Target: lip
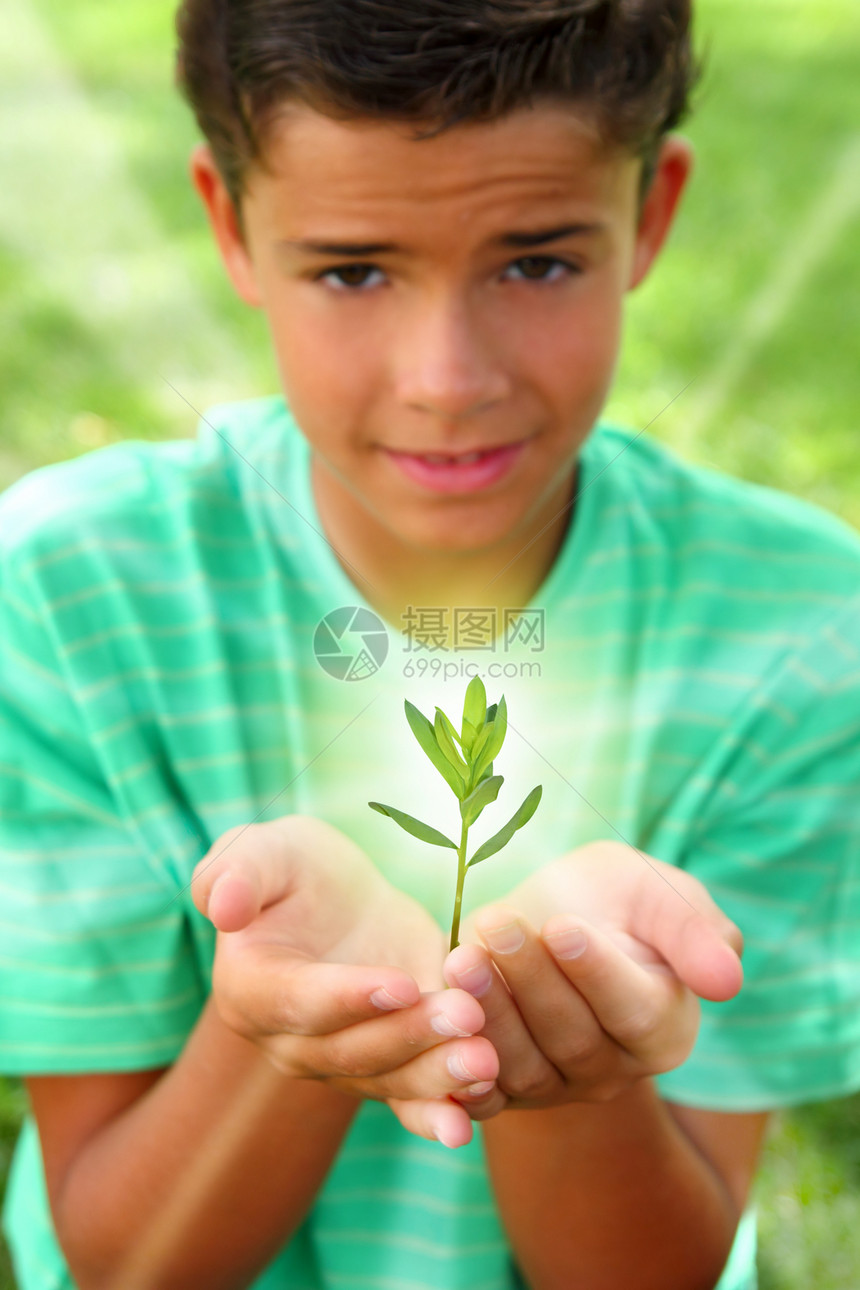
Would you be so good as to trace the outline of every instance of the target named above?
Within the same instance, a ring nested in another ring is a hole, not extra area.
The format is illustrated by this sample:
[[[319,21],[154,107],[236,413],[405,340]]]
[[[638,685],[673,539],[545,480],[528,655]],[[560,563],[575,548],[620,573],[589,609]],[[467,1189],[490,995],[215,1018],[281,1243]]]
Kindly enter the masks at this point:
[[[474,463],[461,464],[455,461],[446,463],[427,462],[421,454],[405,453],[390,449],[383,449],[389,459],[406,477],[429,491],[459,494],[479,491],[488,488],[506,476],[520,458],[530,440],[524,440],[488,449],[473,449],[469,451],[485,453],[482,459]],[[469,455],[464,452],[456,455]]]
[[[523,441],[518,441],[512,444],[500,444],[478,445],[460,449],[456,452],[451,452],[443,448],[437,448],[431,447],[420,451],[412,450],[402,450],[390,448],[385,449],[397,455],[426,457],[431,456],[445,456],[453,458],[460,458],[476,453],[488,453],[516,446]]]

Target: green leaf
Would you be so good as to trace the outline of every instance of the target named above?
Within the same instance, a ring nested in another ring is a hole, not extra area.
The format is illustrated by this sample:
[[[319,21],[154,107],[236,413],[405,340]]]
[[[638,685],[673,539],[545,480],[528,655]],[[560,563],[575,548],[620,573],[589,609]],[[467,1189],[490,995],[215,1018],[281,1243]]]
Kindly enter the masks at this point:
[[[503,695],[499,702],[489,737],[477,760],[473,758],[475,782],[480,781],[487,766],[491,764],[501,749],[506,735],[507,725],[507,713],[505,699]]]
[[[478,760],[492,734],[492,722],[481,729],[477,735],[470,750],[469,756],[470,764],[473,768],[476,767]]]
[[[485,782],[493,776],[493,763],[490,763],[483,771],[480,777],[476,780],[474,782],[470,790],[470,792],[475,790],[480,784]]]
[[[465,787],[468,777],[468,767],[459,755],[444,725],[444,715],[437,706],[434,728],[434,732],[437,743],[446,758],[459,774]]]
[[[453,725],[442,709],[437,706],[436,712],[441,719],[445,729],[452,741],[462,746],[461,736],[457,732]]]
[[[486,713],[486,692],[480,676],[475,676],[470,682],[466,691],[463,712],[463,722],[468,724],[479,731],[484,724]]]
[[[457,844],[452,841],[439,831],[407,814],[392,807],[371,801],[367,804],[377,812],[391,818],[397,823],[408,833],[424,841],[435,845],[447,847],[457,851]]]
[[[405,712],[411,729],[419,744],[430,760],[449,785],[460,801],[466,794],[466,786],[461,777],[450,763],[440,748],[436,740],[435,728],[426,717],[409,701],[405,699]]]
[[[493,704],[488,706],[486,713],[486,719],[485,724],[491,723],[495,718],[498,704]]]
[[[466,786],[467,793],[471,792],[478,784],[482,776],[475,774],[475,769],[481,754],[492,734],[492,724],[483,727],[478,733],[467,756],[469,764],[469,773]]]
[[[464,719],[462,725],[462,733],[461,740],[463,748],[467,755],[471,757],[471,752],[476,739],[477,739],[479,732],[471,723]]]
[[[504,780],[502,775],[483,780],[460,805],[461,816],[467,827],[471,827],[478,819],[485,806],[496,800]]]
[[[542,786],[538,785],[530,793],[507,824],[479,848],[468,862],[466,869],[482,861],[499,851],[508,843],[515,832],[529,821],[536,810],[542,795]]]

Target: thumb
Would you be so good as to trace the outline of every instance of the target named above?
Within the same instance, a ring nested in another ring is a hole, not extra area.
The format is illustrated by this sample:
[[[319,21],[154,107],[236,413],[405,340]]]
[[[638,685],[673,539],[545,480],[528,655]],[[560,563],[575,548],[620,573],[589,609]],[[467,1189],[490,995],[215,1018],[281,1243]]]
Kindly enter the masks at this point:
[[[224,932],[238,931],[247,926],[267,904],[285,895],[294,878],[293,851],[281,836],[276,839],[266,827],[251,824],[229,830],[219,838],[195,867],[191,883],[192,898],[198,910]]]
[[[637,938],[656,949],[681,980],[700,998],[723,1003],[738,994],[743,984],[742,956],[745,940],[740,929],[717,904],[701,881],[681,868],[670,866],[652,857],[649,870],[637,874],[638,882],[630,887],[629,928]]]
[[[744,975],[740,956],[743,952],[743,937],[739,929],[719,911],[717,915],[690,911],[689,916],[676,926],[675,935],[669,934],[666,942],[658,947],[677,974],[699,997],[716,1002],[724,1002],[736,996],[742,987]]]

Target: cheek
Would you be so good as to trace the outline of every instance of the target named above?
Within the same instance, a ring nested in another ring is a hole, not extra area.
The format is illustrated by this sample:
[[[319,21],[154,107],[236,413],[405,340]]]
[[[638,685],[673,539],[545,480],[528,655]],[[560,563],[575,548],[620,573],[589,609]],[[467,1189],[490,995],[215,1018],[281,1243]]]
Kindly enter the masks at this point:
[[[574,357],[579,367],[581,378],[586,386],[603,389],[611,382],[620,347],[622,315],[620,307],[605,307],[594,312],[574,340]]]
[[[618,280],[618,266],[614,260],[606,264],[603,271],[595,274],[587,290],[583,292],[578,311],[571,329],[571,339],[584,357],[588,356],[598,366],[603,367],[614,359],[620,338],[623,314],[624,294]]]
[[[530,338],[531,366],[532,376],[558,405],[569,406],[572,401],[585,399],[590,407],[594,399],[605,395],[613,378],[620,340],[622,315],[620,307],[599,299],[593,306],[566,313],[551,326],[532,333]]]
[[[346,420],[367,405],[374,387],[372,352],[362,331],[348,316],[348,310],[321,309],[301,299],[302,293],[292,293],[267,310],[275,352],[286,396],[298,418],[309,414],[316,418]]]

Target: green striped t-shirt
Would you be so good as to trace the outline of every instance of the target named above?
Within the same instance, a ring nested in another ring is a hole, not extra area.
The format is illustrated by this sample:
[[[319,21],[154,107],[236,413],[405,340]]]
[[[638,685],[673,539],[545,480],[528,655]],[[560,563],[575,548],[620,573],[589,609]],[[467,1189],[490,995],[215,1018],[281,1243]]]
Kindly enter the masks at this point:
[[[457,805],[410,735],[402,701],[458,715],[470,674],[482,673],[491,703],[505,693],[511,726],[497,767],[507,784],[474,831],[476,843],[495,831],[536,782],[545,787],[538,813],[505,850],[469,873],[463,911],[500,897],[541,863],[595,838],[617,839],[696,875],[745,934],[745,986],[728,1004],[703,1003],[701,1031],[689,1061],[656,1081],[666,1099],[718,1111],[754,1111],[843,1096],[860,1084],[860,536],[826,512],[778,492],[684,463],[655,439],[601,422],[581,450],[575,510],[558,557],[538,593],[507,622],[479,603],[457,608],[455,647],[441,648],[439,607],[416,605],[405,623],[379,621],[324,536],[310,482],[310,450],[279,396],[212,408],[192,440],[123,443],[32,472],[0,498],[0,1071],[14,1075],[140,1070],[176,1061],[210,990],[215,930],[195,909],[187,888],[193,867],[227,828],[296,811],[319,815],[354,838],[386,874],[449,927],[455,875],[450,854],[410,838],[366,805],[382,799],[442,827]],[[479,1125],[470,1144],[454,1152],[408,1134],[383,1103],[363,1103],[307,1220],[256,1282],[255,1290],[513,1290],[521,1283],[489,1188]],[[51,1225],[35,1123],[27,1117],[12,1164],[3,1220],[21,1290],[67,1290],[72,1284]],[[747,1210],[718,1290],[754,1288],[755,1210]]]

